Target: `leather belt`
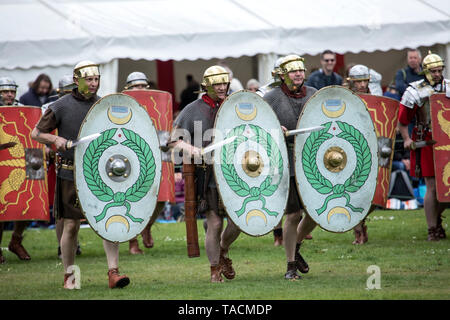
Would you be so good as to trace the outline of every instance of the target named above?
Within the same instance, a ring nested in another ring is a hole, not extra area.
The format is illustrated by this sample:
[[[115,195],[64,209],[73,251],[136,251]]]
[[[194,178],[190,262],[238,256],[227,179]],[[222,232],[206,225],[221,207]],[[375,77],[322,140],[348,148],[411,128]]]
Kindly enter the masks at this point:
[[[57,168],[61,168],[66,170],[70,170],[73,171],[74,169],[73,161],[62,158],[58,156],[57,159]]]

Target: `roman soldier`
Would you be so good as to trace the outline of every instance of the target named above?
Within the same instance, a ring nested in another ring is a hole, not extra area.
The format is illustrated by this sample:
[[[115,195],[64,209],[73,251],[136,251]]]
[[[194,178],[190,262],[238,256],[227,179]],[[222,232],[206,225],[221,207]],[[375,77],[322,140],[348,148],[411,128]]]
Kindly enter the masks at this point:
[[[305,76],[305,72],[304,59],[297,55],[288,55],[281,60],[280,65],[280,72],[279,76],[282,82],[280,86],[274,88],[262,97],[270,104],[277,116],[284,131],[296,129],[297,123],[303,107],[306,102],[317,90],[304,84]],[[297,272],[297,270],[303,273],[309,272],[309,268],[306,262],[300,254],[300,246],[302,242],[314,228],[316,224],[307,214],[302,220],[303,208],[299,197],[295,180],[294,163],[294,137],[292,136],[287,138],[288,151],[290,167],[290,182],[288,202],[286,210],[286,217],[283,232],[283,238],[287,262],[287,271],[285,274],[285,279],[294,280],[302,278]]]
[[[196,170],[197,190],[198,200],[197,207],[202,207],[206,214],[207,228],[205,240],[205,246],[210,266],[211,275],[210,282],[224,282],[222,275],[231,280],[235,278],[235,271],[232,266],[232,261],[228,256],[229,248],[239,235],[241,230],[228,218],[226,229],[222,232],[225,214],[216,185],[212,165],[201,161]],[[210,142],[201,140],[205,131],[214,128],[215,117],[217,112],[227,95],[230,83],[229,73],[222,66],[212,66],[205,70],[201,86],[205,94],[200,98],[185,107],[174,121],[174,129],[171,135],[172,142],[170,146],[175,147],[187,144],[189,145],[182,149],[198,159],[201,147],[205,146]],[[193,138],[189,141],[177,140],[182,136]],[[191,141],[202,141],[202,145],[190,145]],[[194,136],[194,132],[201,135],[200,139]]]
[[[57,163],[58,170],[57,174],[55,207],[58,217],[62,219],[64,225],[61,240],[61,249],[63,265],[65,274],[63,285],[65,289],[75,289],[75,279],[71,271],[75,261],[75,256],[80,225],[80,220],[84,218],[77,196],[74,180],[74,149],[67,149],[67,141],[76,139],[83,120],[94,103],[100,99],[97,93],[100,83],[99,65],[89,61],[81,61],[73,68],[73,81],[77,87],[71,93],[64,96],[50,105],[32,132],[32,138],[41,143],[54,145],[59,153]],[[103,240],[103,246],[107,257],[109,285],[110,288],[122,288],[129,284],[130,280],[127,276],[119,274],[118,268],[119,244]],[[50,134],[57,128],[58,135]]]
[[[442,225],[442,213],[446,206],[437,201],[433,152],[433,148],[432,144],[428,144],[424,147],[415,149],[414,147],[417,142],[424,142],[432,140],[433,136],[431,130],[431,118],[429,97],[435,93],[445,92],[447,97],[450,98],[450,80],[443,78],[444,60],[438,55],[430,52],[423,60],[422,66],[425,79],[410,83],[403,95],[400,103],[399,120],[399,126],[400,132],[404,140],[404,148],[411,150],[410,162],[411,160],[410,175],[418,178],[423,177],[426,185],[426,193],[424,199],[424,208],[428,229],[428,241],[438,241],[446,237],[445,231]],[[415,118],[415,126],[410,137],[408,129],[408,125],[414,120]]]

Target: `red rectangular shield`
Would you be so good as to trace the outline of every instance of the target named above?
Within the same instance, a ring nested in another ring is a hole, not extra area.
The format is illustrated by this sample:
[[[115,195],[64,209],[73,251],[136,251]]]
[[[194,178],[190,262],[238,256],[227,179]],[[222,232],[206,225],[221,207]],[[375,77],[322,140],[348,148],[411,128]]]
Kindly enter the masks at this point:
[[[433,146],[433,150],[435,174],[436,188],[437,198],[439,202],[450,202],[450,99],[443,93],[438,94],[433,94],[430,98],[431,121],[432,125],[432,130],[433,140],[437,141]]]
[[[381,165],[379,164],[378,170],[377,185],[372,204],[385,208],[387,203],[391,173],[392,162],[394,151],[396,132],[396,128],[398,120],[399,106],[399,102],[393,99],[381,96],[366,94],[360,94],[360,96],[365,103],[371,116],[376,132],[379,143],[379,157],[381,154],[380,145],[384,145],[384,147],[390,147],[391,152],[387,162]]]
[[[31,132],[41,117],[41,108],[30,106],[0,106],[0,144],[15,142],[14,146],[6,149],[0,150],[0,221],[36,220],[45,221],[49,221],[49,206],[47,172],[45,154],[43,145],[31,139]]]
[[[123,93],[133,97],[143,106],[144,106],[150,116],[157,131],[164,131],[171,132],[173,121],[172,96],[169,92],[157,90],[138,89],[140,90],[126,90],[121,93]],[[163,161],[162,164],[162,171],[160,184],[160,188],[158,196],[158,201],[168,201],[175,204],[175,193],[174,170],[173,162]]]

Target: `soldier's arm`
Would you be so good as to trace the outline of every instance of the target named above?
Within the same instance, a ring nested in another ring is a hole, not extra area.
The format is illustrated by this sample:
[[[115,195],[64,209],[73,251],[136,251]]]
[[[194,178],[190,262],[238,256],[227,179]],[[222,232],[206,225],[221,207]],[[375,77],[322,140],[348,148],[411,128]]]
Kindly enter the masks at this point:
[[[408,126],[414,116],[414,108],[412,109],[400,103],[399,118],[398,126],[399,130],[404,142],[404,147],[407,151],[411,149],[411,145],[413,142],[409,134]]]
[[[35,127],[32,131],[31,135],[32,139],[40,143],[45,144],[48,146],[54,144],[58,151],[64,151],[66,150],[65,146],[67,141],[65,138],[49,133],[45,133],[41,132],[38,128]]]
[[[65,145],[67,141],[65,138],[54,135],[50,133],[56,128],[56,121],[55,117],[53,113],[50,109],[47,109],[42,117],[36,126],[32,131],[31,136],[32,139],[40,143],[45,144],[48,146],[54,144],[58,151],[65,151]]]
[[[190,135],[188,131],[178,127],[176,126],[172,129],[169,140],[166,146],[172,149],[173,149],[177,148],[187,152],[189,156],[200,156],[201,152],[201,149],[194,146],[187,142],[190,138]],[[189,138],[185,141],[184,137]]]

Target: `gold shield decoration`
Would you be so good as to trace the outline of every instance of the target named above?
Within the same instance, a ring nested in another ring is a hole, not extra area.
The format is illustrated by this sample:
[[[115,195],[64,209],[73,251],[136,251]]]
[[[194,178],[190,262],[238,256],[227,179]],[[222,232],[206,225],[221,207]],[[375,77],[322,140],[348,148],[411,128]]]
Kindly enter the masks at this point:
[[[434,94],[430,97],[431,119],[432,124],[433,140],[437,141],[433,148],[435,174],[437,201],[444,202],[450,202],[450,99],[443,93],[440,94]]]
[[[367,94],[358,94],[365,103],[370,113],[377,136],[378,144],[378,155],[379,153],[377,185],[374,197],[372,203],[377,206],[385,208],[386,206],[388,196],[391,173],[392,161],[394,153],[394,149],[399,110],[399,101],[385,97]]]
[[[0,106],[0,144],[13,143],[12,147],[6,149],[0,150],[0,221],[36,220],[49,221],[48,185],[47,180],[45,154],[43,145],[31,139],[31,132],[39,120],[42,114],[40,107],[28,106]]]

